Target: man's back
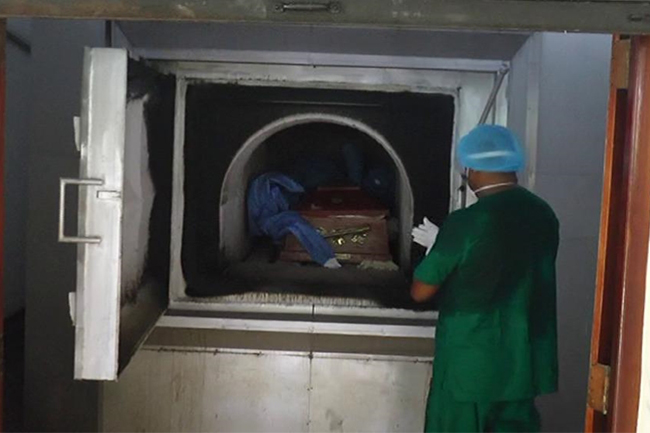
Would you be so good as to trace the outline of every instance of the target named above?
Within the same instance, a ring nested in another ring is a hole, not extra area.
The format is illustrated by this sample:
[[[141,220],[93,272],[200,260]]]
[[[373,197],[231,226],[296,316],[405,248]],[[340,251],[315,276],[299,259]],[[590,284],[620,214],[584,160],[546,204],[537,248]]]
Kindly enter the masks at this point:
[[[434,248],[416,271],[416,280],[442,285],[439,294],[440,316],[436,338],[436,380],[442,380],[441,387],[449,390],[457,401],[506,401],[532,397],[557,390],[557,354],[555,261],[558,244],[558,221],[549,206],[540,199],[522,188],[513,188],[483,198],[474,206],[450,215],[441,232]]]

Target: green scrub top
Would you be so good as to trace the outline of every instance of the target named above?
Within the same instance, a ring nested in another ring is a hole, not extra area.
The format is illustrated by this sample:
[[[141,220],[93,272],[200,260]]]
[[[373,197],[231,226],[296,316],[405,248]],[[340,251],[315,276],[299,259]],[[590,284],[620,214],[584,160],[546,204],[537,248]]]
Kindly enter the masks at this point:
[[[438,293],[439,319],[437,324],[433,387],[450,392],[454,400],[476,402],[521,400],[556,391],[558,379],[556,306],[556,280],[555,263],[559,240],[559,223],[551,208],[541,199],[524,189],[517,187],[481,198],[474,206],[452,213],[443,225],[433,248],[417,268],[413,278],[424,283],[441,286]]]

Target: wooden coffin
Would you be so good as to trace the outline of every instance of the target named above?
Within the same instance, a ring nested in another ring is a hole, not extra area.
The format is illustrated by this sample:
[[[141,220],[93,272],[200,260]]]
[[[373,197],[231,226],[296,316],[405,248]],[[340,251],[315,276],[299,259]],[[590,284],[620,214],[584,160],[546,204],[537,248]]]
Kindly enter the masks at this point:
[[[381,203],[370,197],[357,187],[335,187],[331,188],[321,188],[305,197],[296,210],[316,228],[331,244],[339,261],[351,263],[360,263],[366,260],[387,261],[392,260],[389,250],[387,219],[389,212]],[[289,261],[308,262],[313,260],[294,236],[288,236],[281,254],[281,260]]]

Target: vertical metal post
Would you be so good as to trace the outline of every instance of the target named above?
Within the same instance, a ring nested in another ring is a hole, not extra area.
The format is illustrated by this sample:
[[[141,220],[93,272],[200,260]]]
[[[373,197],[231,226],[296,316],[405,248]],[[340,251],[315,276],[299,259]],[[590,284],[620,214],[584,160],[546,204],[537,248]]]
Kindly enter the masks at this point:
[[[467,197],[468,181],[467,176],[468,178],[469,170],[465,167],[462,174],[460,191],[461,193],[461,201],[460,205],[461,209],[462,209],[466,208],[467,204]]]
[[[498,93],[509,70],[509,67],[503,66],[497,73],[495,78],[495,82],[487,101],[482,114],[479,120],[478,124],[481,125],[486,123],[488,117],[494,106]]]
[[[492,89],[478,123],[478,125],[482,125],[486,123],[488,117],[494,106],[498,94],[505,78],[505,77],[509,71],[509,67],[504,65],[495,75],[495,82]],[[461,182],[460,192],[461,194],[461,200],[460,205],[461,209],[466,207],[467,203],[468,181],[467,183],[468,169],[465,168]]]

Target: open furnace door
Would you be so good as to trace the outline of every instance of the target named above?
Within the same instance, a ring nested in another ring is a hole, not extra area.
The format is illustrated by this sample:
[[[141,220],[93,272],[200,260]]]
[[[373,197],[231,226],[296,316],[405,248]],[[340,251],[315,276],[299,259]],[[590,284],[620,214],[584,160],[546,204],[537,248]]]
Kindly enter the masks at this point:
[[[128,362],[166,308],[167,298],[165,283],[143,276],[147,253],[149,234],[149,219],[156,191],[149,176],[145,113],[146,96],[139,99],[127,98],[129,60],[126,50],[99,48],[85,50],[81,113],[78,138],[80,157],[80,179],[61,179],[61,205],[59,233],[59,241],[78,244],[77,277],[76,292],[70,295],[71,316],[75,326],[75,379],[94,380],[116,380],[119,372]],[[72,238],[63,233],[64,210],[66,185],[79,185],[78,235]]]

